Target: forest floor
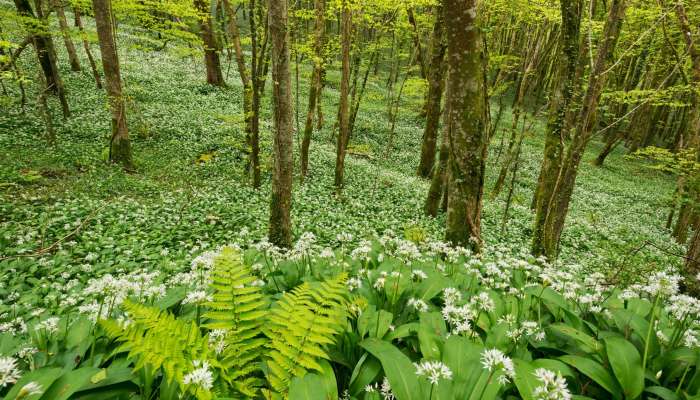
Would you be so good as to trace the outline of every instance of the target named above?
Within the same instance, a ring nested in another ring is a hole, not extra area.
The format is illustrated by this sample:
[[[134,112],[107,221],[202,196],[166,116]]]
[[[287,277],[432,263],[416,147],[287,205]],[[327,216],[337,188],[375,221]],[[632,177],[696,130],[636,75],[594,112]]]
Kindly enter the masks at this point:
[[[105,163],[110,121],[104,92],[96,89],[89,71],[70,73],[64,54],[60,54],[72,117],[62,122],[57,105],[52,103],[57,144],[46,145],[41,118],[30,111],[22,114],[18,104],[0,104],[0,266],[6,262],[16,267],[33,263],[36,257],[13,257],[33,254],[52,261],[54,267],[91,261],[96,267],[110,271],[169,262],[186,265],[199,250],[236,241],[243,237],[264,238],[267,229],[271,146],[269,92],[263,104],[262,127],[263,188],[253,191],[244,171],[246,158],[241,109],[241,86],[233,62],[224,62],[229,88],[219,89],[205,85],[202,60],[169,52],[142,51],[138,47],[150,45],[141,38],[123,33],[120,43],[122,73],[128,97],[128,115],[137,170],[131,174]],[[338,233],[349,233],[357,240],[390,230],[401,236],[407,231],[441,238],[445,218],[424,218],[422,208],[429,183],[415,176],[424,121],[418,117],[423,92],[408,87],[401,104],[393,150],[385,149],[389,132],[385,77],[372,75],[358,116],[346,168],[347,184],[341,199],[332,195],[335,148],[332,136],[338,100],[338,74],[330,70],[323,98],[324,128],[315,132],[311,148],[311,174],[302,185],[295,174],[293,209],[294,237],[310,230],[321,245],[336,246]],[[562,242],[562,262],[611,272],[679,266],[681,250],[664,228],[675,179],[650,169],[642,161],[625,158],[623,149],[616,150],[601,169],[590,164],[601,144],[592,142],[581,169]],[[499,168],[496,159],[503,129],[492,139],[484,204],[483,231],[489,251],[528,252],[533,214],[528,210],[542,155],[544,118],[539,117],[526,138],[507,222],[502,226],[507,187],[496,200],[488,197]],[[301,66],[298,115],[302,126],[305,115],[309,62]],[[30,72],[33,53],[26,51],[20,62]],[[18,98],[17,87],[5,85],[14,98]],[[510,113],[505,110],[502,127],[510,124]],[[28,93],[30,104],[36,93]]]

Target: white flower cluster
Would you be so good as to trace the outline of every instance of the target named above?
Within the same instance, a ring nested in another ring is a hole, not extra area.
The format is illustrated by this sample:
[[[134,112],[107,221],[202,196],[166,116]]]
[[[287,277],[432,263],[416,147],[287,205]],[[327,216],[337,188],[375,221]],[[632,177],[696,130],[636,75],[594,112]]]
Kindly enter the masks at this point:
[[[206,390],[210,390],[213,386],[213,376],[211,371],[210,371],[208,362],[206,361],[195,360],[193,363],[194,369],[183,377],[183,385],[194,385]]]
[[[541,382],[540,386],[536,387],[533,393],[533,397],[537,400],[569,400],[573,397],[568,389],[566,380],[559,374],[555,374],[553,371],[542,368],[537,368],[534,373],[537,379]]]
[[[516,376],[512,360],[501,351],[497,349],[489,349],[483,351],[481,355],[481,362],[483,367],[490,372],[494,373],[498,371],[502,371],[502,374],[498,376],[498,382],[503,385],[507,383]]]
[[[413,363],[416,368],[416,375],[427,378],[430,383],[434,385],[438,384],[440,380],[452,380],[452,372],[446,365],[441,362],[437,361],[424,361],[420,363]]]
[[[0,357],[0,387],[5,387],[16,382],[21,376],[21,372],[17,364],[16,358],[8,357]]]
[[[386,377],[384,377],[381,383],[370,384],[365,387],[365,393],[372,393],[379,392],[384,400],[395,400],[396,398],[394,394],[391,389],[390,383]]]

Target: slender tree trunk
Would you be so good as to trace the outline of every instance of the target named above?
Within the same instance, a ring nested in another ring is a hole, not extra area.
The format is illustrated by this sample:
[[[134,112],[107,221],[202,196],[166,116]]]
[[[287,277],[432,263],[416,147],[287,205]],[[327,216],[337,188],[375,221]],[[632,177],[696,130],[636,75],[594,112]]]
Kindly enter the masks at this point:
[[[58,94],[58,86],[55,81],[55,71],[49,55],[49,46],[48,42],[51,38],[50,35],[42,34],[42,29],[37,27],[40,22],[35,15],[28,0],[14,0],[17,10],[19,15],[25,17],[24,24],[27,30],[32,37],[32,42],[36,52],[39,64],[44,74],[46,85],[50,92],[54,94]]]
[[[291,81],[287,5],[286,0],[269,0],[269,26],[272,45],[272,67],[274,126],[274,158],[270,212],[269,238],[272,243],[278,246],[285,247],[291,247],[291,214],[293,163],[293,115]]]
[[[81,12],[76,6],[73,10],[74,14],[74,21],[75,25],[79,30],[81,37],[84,49],[88,59],[91,69],[94,78],[98,89],[102,89],[102,84],[101,80],[100,75],[90,49],[90,44],[87,38],[87,34],[85,33],[81,18]]]
[[[545,255],[550,258],[556,257],[558,250],[559,242],[566,218],[580,163],[595,126],[595,117],[597,108],[606,79],[605,72],[609,65],[620,33],[627,5],[627,0],[612,0],[607,20],[604,29],[602,40],[598,47],[596,58],[578,119],[579,123],[575,134],[563,160],[549,204],[544,227],[544,243]]]
[[[481,216],[484,178],[488,139],[488,119],[486,105],[485,81],[483,64],[484,58],[480,28],[477,21],[477,0],[443,0],[448,50],[448,95],[446,99],[449,115],[446,120],[449,142],[448,177],[448,202],[446,232],[446,240],[453,244],[470,248],[477,252],[481,251]]]
[[[697,205],[692,204],[700,199],[700,191],[693,189],[694,185],[687,185],[684,179],[679,179],[678,189],[681,198],[685,197],[691,200],[682,204],[674,231],[674,236],[679,243],[685,243],[687,236],[687,231],[692,219],[699,219],[693,217],[697,212]],[[676,6],[676,11],[678,18],[680,29],[686,43],[687,52],[690,56],[693,66],[692,74],[690,78],[692,84],[696,86],[700,85],[700,52],[693,39],[693,32],[690,24],[683,4],[679,2]],[[683,144],[687,144],[687,148],[693,148],[696,152],[696,162],[700,160],[700,96],[696,91],[692,96],[692,103],[688,118],[687,131],[683,137],[686,139],[681,139]],[[692,176],[690,180],[697,180],[698,176]],[[693,249],[691,245],[689,252]],[[696,265],[687,267],[698,267]]]
[[[50,33],[48,15],[44,12],[43,0],[35,0],[34,3],[38,19],[41,21],[43,31],[42,35],[46,38],[45,42],[48,58],[51,65],[51,69],[53,73],[53,80],[61,106],[64,119],[67,119],[70,115],[69,105],[67,101],[65,87],[58,68],[58,61],[52,37]]]
[[[228,15],[227,26],[228,33],[234,49],[237,67],[243,88],[243,109],[245,125],[246,142],[251,146],[254,129],[253,124],[254,113],[253,110],[253,97],[254,90],[250,75],[246,65],[245,58],[241,44],[240,35],[237,23],[236,9],[231,5],[229,0],[223,0],[223,4],[226,14]],[[256,169],[258,164],[253,164],[252,157],[249,157],[247,169]]]
[[[438,162],[433,170],[432,174],[431,183],[424,207],[425,214],[433,217],[437,216],[441,203],[441,198],[448,196],[443,196],[447,183],[447,173],[446,173],[449,155],[449,140],[446,120],[450,113],[446,107],[443,113],[443,124]],[[446,92],[446,97],[448,96]]]
[[[420,69],[420,74],[421,78],[426,79],[428,75],[426,62],[423,53],[423,49],[421,43],[420,32],[415,17],[414,12],[412,7],[407,7],[407,15],[409,22],[412,27],[412,36],[414,43],[416,49],[417,59]]]
[[[194,0],[194,5],[200,14],[200,34],[203,42],[207,79],[207,83],[216,86],[225,86],[225,81],[222,73],[219,56],[219,47],[216,38],[209,5],[208,1],[202,0]]]
[[[325,39],[325,0],[315,0],[316,19],[315,24],[314,53],[314,67],[309,88],[308,106],[301,149],[301,172],[302,178],[306,176],[308,171],[308,165],[309,149],[312,137],[314,126],[314,114],[317,107],[316,104],[321,91],[321,76],[322,66],[324,62],[323,57],[323,51]]]
[[[567,115],[574,95],[577,69],[578,65],[580,28],[583,4],[582,0],[561,0],[562,28],[561,42],[559,53],[560,59],[565,61],[560,62],[561,75],[560,83],[555,85],[545,141],[544,155],[533,200],[535,215],[535,221],[533,229],[532,253],[537,256],[545,255],[545,245],[544,228],[550,200],[553,192],[561,162],[565,138],[564,134]]]
[[[53,7],[56,12],[58,19],[60,29],[63,37],[64,43],[68,53],[71,70],[76,72],[81,70],[80,64],[74,44],[70,35],[70,29],[65,16],[64,6],[60,0],[53,0]]]
[[[340,89],[339,120],[340,130],[337,141],[337,150],[335,170],[335,178],[334,182],[337,194],[341,192],[344,182],[344,167],[347,144],[349,137],[349,104],[350,56],[350,52],[352,25],[352,16],[350,6],[347,2],[347,0],[343,0],[341,36],[342,56],[342,72]]]
[[[429,86],[428,90],[426,108],[426,122],[422,140],[421,151],[421,155],[417,171],[417,175],[424,178],[429,178],[435,162],[436,145],[438,132],[442,98],[444,88],[445,60],[446,47],[444,29],[444,17],[442,7],[438,6],[436,9],[436,20],[433,31],[431,41],[431,55],[430,66],[428,70],[428,82]]]
[[[112,131],[109,158],[111,162],[120,164],[127,170],[133,169],[133,164],[131,148],[127,125],[125,104],[122,92],[120,69],[112,19],[111,0],[92,0],[99,42],[108,98],[112,115]]]

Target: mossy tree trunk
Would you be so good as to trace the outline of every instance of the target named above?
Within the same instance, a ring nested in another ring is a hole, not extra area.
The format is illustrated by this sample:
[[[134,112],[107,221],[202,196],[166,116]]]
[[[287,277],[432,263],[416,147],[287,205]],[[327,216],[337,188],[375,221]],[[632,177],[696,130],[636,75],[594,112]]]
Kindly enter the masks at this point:
[[[94,0],[92,1],[106,85],[106,89],[112,117],[111,125],[112,129],[109,157],[110,161],[121,165],[128,170],[133,169],[133,164],[131,148],[126,118],[126,108],[122,91],[120,69],[115,38],[113,34],[114,28],[112,20],[111,0]]]
[[[613,0],[610,5],[609,13],[604,27],[603,38],[598,47],[595,61],[589,78],[587,90],[577,119],[578,123],[575,134],[561,163],[551,197],[548,202],[543,230],[543,242],[544,254],[549,258],[555,258],[557,254],[560,240],[574,188],[579,166],[587,145],[591,138],[595,124],[597,108],[606,79],[606,70],[611,63],[611,59],[621,30],[627,5],[627,0]]]
[[[340,193],[344,184],[344,172],[346,151],[349,138],[349,102],[350,80],[350,52],[352,29],[352,16],[350,6],[346,0],[343,0],[342,5],[341,39],[342,55],[342,71],[340,89],[340,96],[338,116],[339,122],[339,132],[337,140],[334,184],[336,189],[336,193]]]
[[[428,69],[428,91],[426,105],[426,117],[425,128],[423,133],[420,159],[417,171],[417,175],[424,178],[429,178],[434,167],[436,152],[436,146],[439,127],[439,122],[441,114],[441,105],[445,78],[444,78],[446,66],[445,61],[446,45],[444,25],[444,15],[442,7],[438,6],[436,9],[436,20],[431,38],[430,59],[430,65]]]
[[[488,119],[486,105],[486,99],[481,32],[477,20],[477,0],[443,0],[448,51],[447,62],[449,71],[447,81],[448,93],[446,100],[449,113],[446,119],[449,143],[449,154],[447,171],[448,181],[448,199],[446,229],[446,240],[452,244],[470,248],[478,253],[481,248],[481,218],[485,165],[488,140]]]
[[[269,26],[272,45],[272,95],[274,122],[272,190],[270,206],[269,237],[271,242],[278,246],[285,247],[291,247],[291,211],[293,167],[293,116],[288,25],[287,4],[286,0],[269,0]]]
[[[545,254],[544,241],[544,224],[553,190],[561,163],[561,159],[565,140],[564,135],[567,114],[574,95],[577,69],[578,65],[580,28],[583,4],[582,0],[561,0],[562,28],[561,42],[559,49],[560,62],[559,66],[561,78],[555,86],[550,105],[550,114],[545,139],[544,153],[533,201],[535,214],[535,220],[533,230],[532,253],[537,256]]]

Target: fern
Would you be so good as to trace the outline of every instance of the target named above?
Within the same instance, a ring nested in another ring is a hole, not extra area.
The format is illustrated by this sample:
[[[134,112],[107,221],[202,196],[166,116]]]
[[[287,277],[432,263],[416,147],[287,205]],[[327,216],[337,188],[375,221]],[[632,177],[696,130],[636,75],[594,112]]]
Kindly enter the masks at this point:
[[[226,331],[225,342],[226,346],[222,354],[221,362],[225,370],[224,379],[231,384],[242,394],[249,397],[254,396],[258,387],[262,385],[263,381],[253,375],[259,371],[259,365],[266,341],[261,328],[266,316],[269,303],[259,287],[251,285],[256,278],[248,267],[242,263],[238,251],[226,247],[215,261],[211,277],[212,281],[210,286],[214,290],[213,301],[208,304],[209,311],[203,315],[208,320],[204,327],[211,329],[222,329]]]
[[[158,309],[127,301],[123,305],[124,311],[128,313],[132,321],[125,327],[122,323],[112,320],[103,320],[99,322],[109,336],[122,344],[114,352],[128,352],[128,357],[135,360],[134,371],[146,367],[155,371],[161,369],[168,382],[178,381],[181,391],[189,390],[200,400],[211,399],[211,393],[201,388],[186,388],[183,382],[184,376],[192,369],[193,361],[197,360],[206,361],[212,366],[220,367],[210,351],[208,345],[208,339],[202,336],[195,322],[185,322],[177,319],[169,313]]]
[[[309,370],[322,371],[317,359],[329,359],[325,348],[335,342],[334,336],[344,329],[347,316],[347,301],[346,277],[344,274],[327,282],[313,283],[305,283],[283,295],[270,312],[265,332],[270,340],[270,351],[267,356],[268,380],[272,388],[279,393],[285,393],[293,377],[302,376]]]

